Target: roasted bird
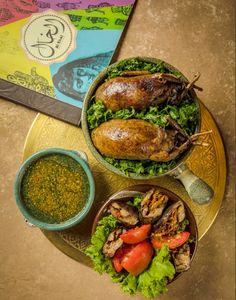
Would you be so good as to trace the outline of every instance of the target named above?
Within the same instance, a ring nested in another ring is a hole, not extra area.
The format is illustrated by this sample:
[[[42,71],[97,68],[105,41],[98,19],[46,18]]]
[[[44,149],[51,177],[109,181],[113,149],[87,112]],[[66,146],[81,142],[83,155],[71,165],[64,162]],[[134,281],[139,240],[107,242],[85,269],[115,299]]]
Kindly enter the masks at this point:
[[[130,71],[124,73],[122,77],[116,77],[109,80],[102,84],[97,90],[95,96],[96,101],[102,101],[106,108],[114,111],[131,106],[138,110],[142,109],[165,102],[169,104],[178,105],[191,88],[195,88],[203,90],[194,84],[201,75],[196,76],[193,81],[189,83],[180,78],[174,76],[176,75],[160,73],[151,74],[145,71]]]
[[[178,129],[178,125],[173,129],[165,129],[157,125],[155,125],[143,120],[135,119],[124,120],[118,119],[113,119],[103,123],[98,127],[92,131],[91,136],[94,145],[102,155],[113,158],[121,159],[140,160],[149,160],[166,162],[175,159],[180,154],[188,149],[201,134],[207,134],[205,133],[200,133],[193,135],[190,137],[185,134],[181,129]],[[185,139],[182,144],[178,145],[178,138],[180,134]],[[172,125],[175,123],[172,119]]]

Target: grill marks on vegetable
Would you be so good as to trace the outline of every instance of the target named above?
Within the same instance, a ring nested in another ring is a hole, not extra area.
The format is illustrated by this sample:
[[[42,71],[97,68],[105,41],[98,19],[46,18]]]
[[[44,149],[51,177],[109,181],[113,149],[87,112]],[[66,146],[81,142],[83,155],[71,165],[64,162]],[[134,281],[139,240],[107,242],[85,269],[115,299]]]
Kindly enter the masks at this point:
[[[112,203],[109,208],[111,214],[122,223],[127,226],[130,227],[135,226],[139,221],[138,214],[137,210],[133,207],[123,202],[116,202],[116,201]]]
[[[54,223],[63,222],[76,215],[84,206],[89,193],[89,185],[87,176],[80,164],[70,157],[60,154],[54,154],[56,155],[51,155],[38,159],[28,170],[22,181],[22,195],[26,206],[33,214],[36,217],[43,221],[50,223]]]
[[[167,195],[163,194],[162,192],[158,190],[153,188],[146,193],[141,203],[140,215],[140,219],[145,223],[153,223],[159,219],[163,212],[166,206],[169,199]]]
[[[119,228],[116,229],[110,233],[108,237],[106,242],[103,247],[103,254],[107,257],[112,257],[114,256],[116,251],[122,246],[123,242],[123,241],[120,237],[121,234],[125,232],[125,229]]]

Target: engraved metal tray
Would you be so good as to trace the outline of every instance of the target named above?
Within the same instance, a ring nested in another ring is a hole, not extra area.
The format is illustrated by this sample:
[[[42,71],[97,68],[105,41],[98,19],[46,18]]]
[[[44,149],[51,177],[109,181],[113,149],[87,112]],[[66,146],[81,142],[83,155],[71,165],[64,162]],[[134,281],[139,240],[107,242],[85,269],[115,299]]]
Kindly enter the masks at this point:
[[[89,163],[94,176],[96,188],[96,194],[94,203],[90,212],[84,221],[71,229],[59,232],[42,230],[43,234],[60,250],[64,253],[83,264],[91,266],[89,258],[84,254],[84,250],[90,242],[91,232],[94,217],[104,201],[108,199],[110,195],[118,191],[131,185],[147,183],[150,184],[156,184],[168,189],[175,193],[185,200],[194,213],[197,222],[200,240],[210,227],[215,219],[220,208],[224,194],[226,179],[226,164],[224,147],[222,141],[219,131],[213,118],[205,106],[201,102],[201,131],[212,129],[212,134],[201,138],[210,145],[206,147],[196,147],[188,158],[187,163],[191,170],[198,176],[208,183],[214,189],[214,197],[210,204],[206,205],[199,205],[192,202],[181,183],[169,176],[163,176],[159,178],[148,180],[138,180],[122,177],[109,171],[99,164],[92,155],[86,144],[83,134],[82,129],[68,124],[42,114],[38,114],[33,123],[27,136],[24,149],[23,159],[25,159],[36,151],[46,148],[53,147],[58,147],[67,149],[82,150],[88,155]]]

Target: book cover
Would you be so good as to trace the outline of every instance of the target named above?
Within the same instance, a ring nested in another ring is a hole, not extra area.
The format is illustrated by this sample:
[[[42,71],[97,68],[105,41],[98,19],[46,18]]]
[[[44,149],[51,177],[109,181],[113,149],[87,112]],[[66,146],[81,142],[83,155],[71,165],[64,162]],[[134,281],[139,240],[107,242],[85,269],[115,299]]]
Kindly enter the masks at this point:
[[[94,79],[110,62],[115,51],[133,7],[135,0],[110,0],[106,1],[96,0],[74,0],[69,1],[57,0],[52,1],[14,0],[0,0],[0,92],[0,96],[75,125],[79,125],[84,96],[88,88]]]

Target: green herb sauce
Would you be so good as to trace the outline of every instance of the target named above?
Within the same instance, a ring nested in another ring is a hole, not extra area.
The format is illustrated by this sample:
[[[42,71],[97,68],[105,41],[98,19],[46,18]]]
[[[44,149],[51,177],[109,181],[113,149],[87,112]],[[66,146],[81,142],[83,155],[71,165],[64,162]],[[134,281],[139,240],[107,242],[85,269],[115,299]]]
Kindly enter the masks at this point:
[[[76,215],[84,206],[89,194],[89,185],[87,176],[80,164],[73,159],[65,155],[59,154],[53,154],[39,159],[31,166],[28,169],[22,180],[22,197],[26,206],[34,217],[44,222],[51,223],[60,223],[65,221]]]

